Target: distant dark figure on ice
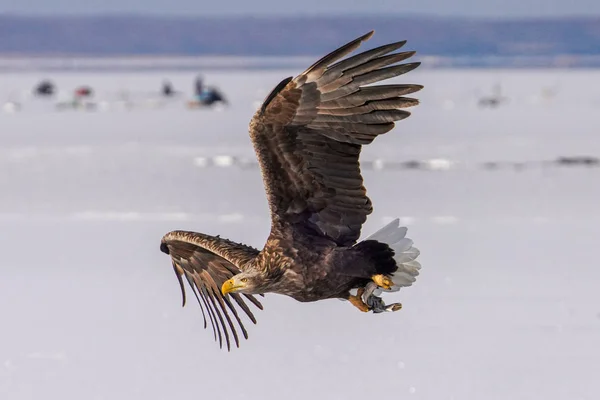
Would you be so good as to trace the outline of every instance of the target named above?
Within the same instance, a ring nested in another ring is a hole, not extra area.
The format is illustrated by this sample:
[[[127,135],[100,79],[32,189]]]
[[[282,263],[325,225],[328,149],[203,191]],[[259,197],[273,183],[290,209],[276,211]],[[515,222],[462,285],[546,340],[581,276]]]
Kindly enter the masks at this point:
[[[162,95],[165,97],[171,97],[175,95],[176,93],[170,81],[166,80],[163,82],[162,89]]]
[[[195,100],[189,103],[190,106],[195,107],[211,106],[215,104],[220,102],[224,104],[228,104],[228,103],[224,96],[217,88],[213,87],[209,87],[204,85],[202,77],[198,76],[195,82],[194,91]]]
[[[508,102],[508,98],[503,96],[502,95],[501,86],[498,84],[494,86],[492,94],[484,96],[479,99],[478,104],[480,108],[496,108],[505,103]]]
[[[53,96],[56,92],[56,88],[54,84],[50,81],[48,80],[42,80],[34,89],[34,95],[42,97],[46,97]]]

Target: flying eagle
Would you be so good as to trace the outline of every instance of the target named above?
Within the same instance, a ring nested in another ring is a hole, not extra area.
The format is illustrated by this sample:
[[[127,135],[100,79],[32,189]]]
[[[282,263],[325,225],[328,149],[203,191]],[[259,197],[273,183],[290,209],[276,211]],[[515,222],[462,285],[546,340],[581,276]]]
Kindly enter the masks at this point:
[[[238,313],[240,309],[256,324],[255,318],[247,303],[263,309],[257,297],[271,292],[286,295],[304,303],[335,298],[348,300],[362,312],[396,311],[402,307],[399,303],[386,306],[379,296],[382,291],[395,291],[414,282],[421,266],[415,259],[420,253],[405,236],[407,230],[395,220],[365,240],[358,242],[362,226],[372,209],[371,200],[367,197],[359,165],[360,148],[395,127],[394,122],[408,117],[410,113],[402,109],[417,105],[418,101],[405,95],[419,91],[424,86],[412,84],[367,85],[404,74],[420,66],[418,62],[394,65],[413,56],[413,51],[392,53],[404,45],[405,41],[385,45],[341,60],[373,35],[373,30],[322,58],[297,77],[285,79],[274,88],[250,122],[249,132],[260,166],[270,210],[271,230],[264,248],[260,250],[219,237],[189,231],[172,231],[161,239],[160,250],[169,255],[181,288],[184,306],[186,299],[183,278],[187,280],[200,305],[206,329],[208,318],[212,325],[215,340],[231,349],[230,334],[239,348],[238,328],[247,340],[248,336]]]

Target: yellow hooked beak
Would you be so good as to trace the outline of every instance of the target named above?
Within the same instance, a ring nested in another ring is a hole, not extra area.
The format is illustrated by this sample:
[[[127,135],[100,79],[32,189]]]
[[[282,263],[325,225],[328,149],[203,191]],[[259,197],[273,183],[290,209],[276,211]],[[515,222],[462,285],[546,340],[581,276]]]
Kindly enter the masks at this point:
[[[222,294],[225,295],[229,293],[233,292],[242,287],[244,286],[242,285],[237,285],[235,284],[233,279],[229,279],[223,283],[221,290]]]

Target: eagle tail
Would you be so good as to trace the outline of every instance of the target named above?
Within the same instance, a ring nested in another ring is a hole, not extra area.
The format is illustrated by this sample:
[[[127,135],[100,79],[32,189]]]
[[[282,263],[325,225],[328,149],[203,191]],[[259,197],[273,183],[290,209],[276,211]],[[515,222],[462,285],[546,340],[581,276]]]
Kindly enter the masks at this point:
[[[407,227],[399,227],[399,219],[395,219],[366,239],[362,243],[372,243],[385,244],[388,252],[384,252],[383,247],[379,246],[370,245],[370,252],[375,262],[377,273],[389,275],[394,283],[394,286],[389,290],[383,290],[387,292],[394,292],[400,290],[401,287],[411,286],[420,272],[421,264],[415,259],[419,256],[420,252],[417,248],[413,246],[413,241],[406,237]],[[382,289],[378,289],[374,294],[379,295]]]

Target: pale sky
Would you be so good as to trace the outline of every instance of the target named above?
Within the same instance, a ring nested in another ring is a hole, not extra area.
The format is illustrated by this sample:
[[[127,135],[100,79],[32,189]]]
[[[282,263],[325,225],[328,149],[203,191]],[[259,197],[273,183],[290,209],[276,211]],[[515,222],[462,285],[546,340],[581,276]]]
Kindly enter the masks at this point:
[[[255,15],[326,14],[336,14],[393,13],[401,15],[414,14],[424,14],[444,16],[525,17],[543,16],[592,15],[600,16],[600,0],[409,0],[326,0],[217,0],[213,1],[199,0],[0,0],[0,13],[37,14],[84,14],[107,13],[169,14],[194,16],[199,15],[216,15],[251,14]]]

